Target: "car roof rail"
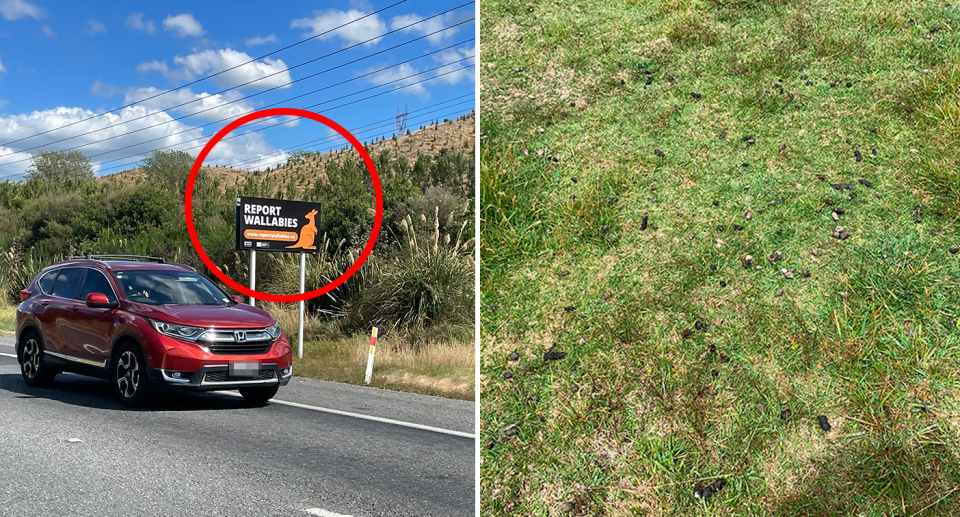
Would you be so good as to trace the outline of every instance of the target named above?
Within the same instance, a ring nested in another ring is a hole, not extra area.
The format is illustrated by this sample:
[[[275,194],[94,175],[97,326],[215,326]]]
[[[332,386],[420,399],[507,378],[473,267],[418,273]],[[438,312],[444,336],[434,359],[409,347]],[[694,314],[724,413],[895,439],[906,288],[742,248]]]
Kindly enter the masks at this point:
[[[162,264],[166,264],[166,259],[158,257],[143,256],[137,255],[89,255],[77,257],[70,257],[70,259],[83,259],[104,261],[111,260],[128,260],[150,262],[156,262]]]

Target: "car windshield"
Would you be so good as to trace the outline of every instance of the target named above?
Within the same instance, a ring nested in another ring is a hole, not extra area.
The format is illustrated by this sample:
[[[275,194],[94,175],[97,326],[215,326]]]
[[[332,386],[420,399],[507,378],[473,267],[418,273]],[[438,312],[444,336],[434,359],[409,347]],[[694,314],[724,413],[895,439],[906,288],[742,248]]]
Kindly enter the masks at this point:
[[[230,305],[234,302],[215,285],[203,276],[194,272],[163,270],[127,270],[113,272],[125,298],[131,301],[153,305]]]

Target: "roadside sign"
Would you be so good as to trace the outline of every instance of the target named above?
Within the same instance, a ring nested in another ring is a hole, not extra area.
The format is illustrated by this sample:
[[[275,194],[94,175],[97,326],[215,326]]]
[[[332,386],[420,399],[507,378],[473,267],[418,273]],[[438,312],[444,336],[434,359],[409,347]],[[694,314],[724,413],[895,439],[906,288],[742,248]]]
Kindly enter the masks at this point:
[[[321,209],[320,203],[249,197],[238,197],[236,201],[236,250],[251,251],[307,253],[317,253],[319,232],[317,224]]]

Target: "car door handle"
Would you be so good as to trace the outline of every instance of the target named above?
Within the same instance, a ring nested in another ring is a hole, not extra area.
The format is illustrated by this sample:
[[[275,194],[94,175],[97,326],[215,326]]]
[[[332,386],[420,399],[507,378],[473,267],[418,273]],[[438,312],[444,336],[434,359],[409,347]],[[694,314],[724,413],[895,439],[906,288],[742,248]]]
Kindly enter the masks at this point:
[[[40,303],[42,304],[41,305],[45,307],[49,305],[50,302],[48,301],[44,301]]]
[[[72,306],[71,309],[71,311],[75,312],[79,310],[79,307],[77,306]]]

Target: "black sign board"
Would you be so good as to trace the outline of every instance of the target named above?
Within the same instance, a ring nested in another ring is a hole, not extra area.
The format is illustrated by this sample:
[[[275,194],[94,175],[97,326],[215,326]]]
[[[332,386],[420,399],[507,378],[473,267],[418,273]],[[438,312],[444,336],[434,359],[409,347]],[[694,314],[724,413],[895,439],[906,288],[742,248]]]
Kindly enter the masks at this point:
[[[236,208],[236,249],[250,251],[317,253],[320,237],[317,225],[320,215],[320,203],[249,197],[238,197]]]

